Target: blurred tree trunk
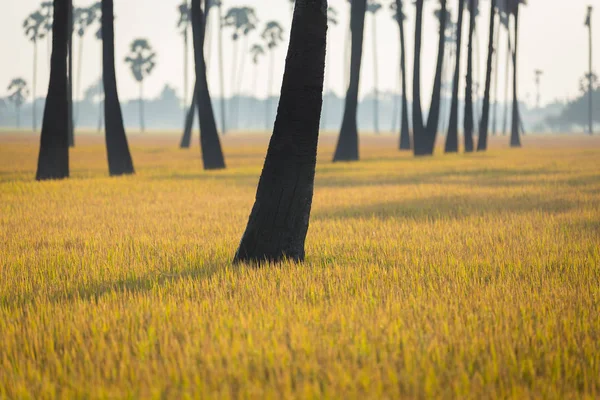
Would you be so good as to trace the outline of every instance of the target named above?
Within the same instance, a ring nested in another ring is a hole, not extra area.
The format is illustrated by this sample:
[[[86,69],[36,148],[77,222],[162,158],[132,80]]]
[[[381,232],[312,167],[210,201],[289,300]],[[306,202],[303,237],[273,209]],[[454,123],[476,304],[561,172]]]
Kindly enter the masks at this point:
[[[456,46],[456,50],[455,69],[453,79],[451,107],[449,123],[445,146],[445,152],[447,153],[458,152],[458,108],[459,104],[458,95],[460,83],[461,50],[462,48],[462,30],[464,11],[465,0],[459,0],[458,5],[457,41]]]
[[[69,14],[70,0],[54,0],[54,22],[52,30],[53,43],[49,87],[44,112],[36,177],[37,180],[61,179],[69,177],[69,135],[68,84],[68,75],[67,56],[68,50]]]
[[[308,229],[313,194],[320,118],[322,108],[327,26],[327,0],[296,0],[296,4],[277,117],[264,166],[259,183],[254,206],[246,229],[233,262],[261,262],[287,259],[302,261],[305,256],[304,244]]]
[[[519,6],[518,0],[515,6],[513,17],[514,17],[514,47],[512,57],[513,55],[513,97],[511,138],[510,143],[511,147],[521,147],[520,134],[520,116],[518,104],[517,79],[517,66],[518,44],[518,28]]]
[[[473,115],[473,37],[475,26],[475,22],[476,18],[475,13],[475,8],[476,0],[469,0],[470,6],[470,22],[469,26],[468,51],[467,73],[466,80],[465,102],[464,123],[464,140],[465,152],[471,152],[474,150],[473,135],[474,126]]]
[[[103,84],[105,96],[104,102],[105,136],[110,176],[116,176],[134,173],[134,168],[127,141],[116,81],[114,37],[114,7],[113,0],[102,0],[102,27],[103,37],[102,41],[103,49]]]
[[[359,152],[357,120],[358,98],[361,65],[362,61],[366,7],[366,0],[353,0],[351,6],[351,35],[352,39],[351,50],[350,81],[346,96],[343,120],[333,161],[355,161],[359,160]]]
[[[415,35],[414,65],[413,68],[413,106],[412,110],[413,118],[413,151],[415,156],[423,155],[426,153],[424,140],[426,135],[426,131],[423,120],[421,101],[420,82],[422,35],[423,0],[416,0]]]
[[[196,81],[198,85],[197,96],[197,103],[200,125],[200,142],[204,168],[208,170],[225,168],[225,163],[219,138],[208,86],[203,48],[205,35],[204,28],[205,23],[203,10],[201,4],[201,0],[192,0],[192,23],[194,50]]]
[[[489,37],[488,52],[486,70],[486,77],[484,95],[481,122],[480,120],[479,137],[477,151],[483,151],[487,150],[487,143],[489,127],[490,96],[492,72],[492,65],[494,53],[495,12],[497,0],[491,0],[491,11],[490,20]]]
[[[68,109],[69,117],[68,122],[69,146],[74,148],[75,144],[74,134],[73,109],[73,9],[72,0],[70,0],[69,3],[68,30],[68,100]]]

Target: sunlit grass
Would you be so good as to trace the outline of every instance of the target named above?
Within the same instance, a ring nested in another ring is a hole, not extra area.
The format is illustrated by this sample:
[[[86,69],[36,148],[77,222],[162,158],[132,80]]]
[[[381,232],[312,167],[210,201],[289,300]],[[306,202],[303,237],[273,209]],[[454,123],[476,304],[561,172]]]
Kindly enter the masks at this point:
[[[83,138],[72,154],[72,178],[62,182],[34,183],[37,138],[0,135],[0,398],[249,397],[369,398],[428,397],[492,398],[592,398],[600,396],[600,138],[525,139],[525,149],[510,150],[498,139],[488,153],[416,159],[396,151],[396,140],[388,137],[364,139],[361,163],[330,164],[334,137],[323,138],[305,265],[284,264],[257,269],[232,266],[231,261],[249,214],[268,138],[233,136],[224,138],[228,169],[220,172],[202,172],[199,149],[177,150],[177,138],[133,136],[132,150],[137,173],[134,177],[109,178],[101,138]]]

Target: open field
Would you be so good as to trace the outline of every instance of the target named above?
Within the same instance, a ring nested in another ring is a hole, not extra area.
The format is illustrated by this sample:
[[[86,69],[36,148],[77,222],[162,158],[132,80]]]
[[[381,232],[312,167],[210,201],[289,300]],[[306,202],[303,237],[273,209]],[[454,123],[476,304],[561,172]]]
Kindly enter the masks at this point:
[[[72,152],[72,179],[60,182],[34,182],[38,138],[4,133],[0,135],[0,398],[226,398],[400,398],[450,397],[471,398],[596,398],[600,396],[600,137],[524,138],[524,149],[507,150],[505,138],[494,140],[488,153],[416,159],[396,151],[396,138],[382,137],[363,139],[361,163],[330,164],[334,138],[324,137],[319,156],[315,197],[305,265],[285,264],[260,268],[232,266],[231,261],[251,208],[268,138],[229,136],[224,139],[227,171],[203,172],[198,149],[178,150],[176,136],[132,137],[132,151],[137,172],[134,177],[108,178],[102,139],[92,136],[79,139],[79,147]]]

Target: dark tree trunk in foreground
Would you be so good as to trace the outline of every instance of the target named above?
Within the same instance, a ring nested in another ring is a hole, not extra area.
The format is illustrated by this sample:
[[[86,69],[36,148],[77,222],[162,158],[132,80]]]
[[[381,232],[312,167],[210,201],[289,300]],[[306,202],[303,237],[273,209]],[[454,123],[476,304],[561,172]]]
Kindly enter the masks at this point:
[[[513,94],[512,117],[512,126],[510,143],[511,147],[521,147],[520,134],[519,130],[520,128],[520,115],[518,105],[517,82],[517,65],[518,43],[518,23],[519,7],[517,2],[514,12],[514,47],[512,56],[513,58]]]
[[[69,6],[70,0],[54,0],[54,22],[52,30],[52,39],[53,43],[51,59],[51,67],[49,87],[44,111],[36,180],[60,179],[69,177],[69,124],[67,80],[68,24]]]
[[[474,126],[472,90],[473,92],[473,37],[475,26],[475,0],[469,0],[470,4],[470,22],[469,26],[468,51],[467,73],[466,80],[465,102],[464,123],[464,140],[465,152],[473,152],[474,148],[473,135]]]
[[[455,64],[455,69],[453,79],[453,84],[451,106],[449,125],[446,139],[445,148],[446,153],[458,152],[458,107],[459,103],[458,96],[460,81],[461,52],[462,46],[462,30],[464,10],[465,0],[459,0],[457,34],[457,44]]]
[[[180,144],[180,148],[190,148],[193,126],[196,112],[197,108],[197,84],[195,84],[192,98],[192,102],[190,107],[187,112],[185,122],[184,133],[181,140]]]
[[[416,0],[415,39],[414,63],[413,74],[413,107],[412,111],[413,117],[413,150],[415,156],[426,154],[425,134],[426,135],[423,119],[421,103],[420,82],[421,54],[422,28],[423,4],[423,0]]]
[[[74,148],[75,142],[74,136],[73,101],[73,23],[74,25],[73,16],[73,9],[72,0],[69,0],[68,33],[68,107],[69,117],[68,121],[69,125],[68,129],[69,137],[69,146]]]
[[[257,192],[256,199],[248,224],[235,257],[234,262],[260,262],[287,259],[302,261],[305,255],[304,246],[308,228],[313,194],[324,76],[327,23],[327,0],[296,0],[296,4],[278,111],[274,129]]]
[[[114,15],[113,0],[102,0],[102,14],[103,54],[103,84],[105,95],[104,105],[105,125],[105,137],[109,170],[110,176],[116,176],[134,173],[134,168],[127,141],[117,87],[115,67],[114,28]]]
[[[192,20],[193,38],[195,62],[196,82],[198,86],[196,93],[200,124],[200,142],[204,168],[208,170],[225,168],[225,164],[217,129],[208,86],[203,46],[205,37],[204,27],[205,25],[204,14],[201,4],[201,0],[192,0]]]
[[[438,130],[440,113],[441,93],[443,72],[443,68],[445,52],[445,36],[447,20],[447,15],[446,0],[441,0],[440,3],[441,8],[440,29],[438,48],[438,55],[432,95],[427,122],[426,131],[425,129],[426,135],[424,142],[425,147],[424,148],[426,155],[432,155],[434,151],[437,134]]]
[[[345,107],[342,125],[333,161],[355,161],[359,160],[359,148],[357,120],[358,98],[359,85],[363,48],[366,7],[366,0],[353,0],[351,6],[351,22],[350,20],[352,41],[350,75],[350,81],[345,100]]]
[[[488,55],[486,69],[486,76],[482,114],[479,130],[479,137],[477,151],[483,151],[487,150],[487,145],[489,125],[490,98],[492,71],[492,65],[494,53],[494,37],[495,13],[497,0],[491,0],[491,10],[489,34]]]
[[[406,64],[405,41],[404,29],[403,10],[403,5],[402,0],[396,0],[397,14],[399,16],[398,20],[400,35],[400,46],[401,56],[400,63],[401,71],[402,93],[401,105],[402,109],[401,114],[400,150],[411,150],[411,143],[409,130],[407,93],[406,84]]]

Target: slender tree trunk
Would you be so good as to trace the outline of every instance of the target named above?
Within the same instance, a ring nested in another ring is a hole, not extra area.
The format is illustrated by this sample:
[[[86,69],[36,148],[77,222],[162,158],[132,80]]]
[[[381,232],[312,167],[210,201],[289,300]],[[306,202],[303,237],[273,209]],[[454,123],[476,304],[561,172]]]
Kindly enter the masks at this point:
[[[498,24],[496,29],[495,48],[494,55],[495,59],[494,78],[494,101],[492,121],[492,136],[497,136],[498,108],[498,81],[500,72],[499,69],[499,62],[500,58],[499,47],[500,42],[501,26],[500,20],[498,17]]]
[[[509,93],[509,88],[510,80],[509,82],[510,72],[510,62],[512,55],[512,48],[510,31],[510,27],[507,25],[507,52],[506,56],[505,77],[505,83],[504,106],[503,126],[502,135],[506,136],[508,129],[508,115]]]
[[[141,133],[145,133],[145,119],[144,110],[143,89],[143,81],[140,81],[139,86],[139,107],[140,127]]]
[[[105,97],[104,101],[105,127],[105,137],[109,170],[109,175],[114,176],[125,175],[134,173],[134,168],[124,127],[122,112],[119,99],[116,79],[115,60],[115,51],[114,44],[115,40],[114,29],[114,7],[113,0],[102,0],[101,5],[102,9],[103,55],[103,85]]]
[[[201,4],[201,0],[192,0],[192,23],[195,63],[196,81],[198,85],[197,95],[198,99],[197,103],[200,123],[200,142],[204,167],[206,170],[219,169],[225,169],[225,164],[222,149],[218,134],[208,86],[203,46],[205,37],[204,26],[204,14]]]
[[[17,129],[20,129],[20,124],[21,126],[20,119],[21,108],[20,106],[16,106],[16,113]]]
[[[246,56],[249,51],[248,46],[248,38],[245,34],[243,41],[242,52],[240,61],[239,68],[237,75],[237,80],[235,84],[238,90],[238,94],[236,98],[235,113],[235,126],[239,128],[239,111],[241,102],[241,98],[240,98],[243,94],[242,88],[243,82],[243,77],[245,68],[246,60]]]
[[[373,60],[373,70],[374,86],[373,121],[375,134],[380,134],[379,123],[379,100],[378,77],[378,64],[377,41],[376,13],[372,13],[372,38]]]
[[[81,91],[81,80],[82,70],[83,48],[83,38],[81,35],[79,38],[79,50],[78,63],[77,70],[78,68],[77,77],[77,82],[75,98],[77,102],[77,106],[75,114],[75,121],[78,122],[79,113],[79,109],[80,105],[79,102]]]
[[[274,66],[274,49],[270,49],[270,54],[269,75],[267,81],[267,95],[265,103],[265,130],[268,131],[271,118],[271,96],[273,80]]]
[[[68,25],[69,29],[68,38],[68,107],[69,117],[68,121],[69,125],[68,129],[69,135],[69,146],[74,148],[75,144],[74,134],[73,109],[73,11],[72,0],[69,0],[70,2]]]
[[[426,128],[424,125],[422,111],[420,85],[421,53],[422,31],[423,0],[416,0],[415,35],[414,68],[413,66],[413,132],[414,146],[413,151],[416,156],[426,154]]]
[[[494,35],[495,13],[497,0],[491,0],[491,11],[490,20],[489,37],[488,52],[486,70],[486,77],[484,94],[482,114],[479,131],[479,137],[477,151],[483,151],[487,150],[487,144],[489,125],[490,98],[492,71],[492,66],[494,51]]]
[[[455,62],[455,67],[453,79],[452,94],[449,123],[445,146],[445,153],[453,153],[458,152],[458,110],[459,102],[458,97],[460,82],[460,76],[462,41],[462,30],[464,11],[465,0],[459,0],[458,12],[457,33],[456,53]]]
[[[400,146],[400,150],[411,150],[410,127],[409,128],[408,111],[407,88],[406,59],[405,37],[404,30],[404,20],[400,17],[398,23],[399,23],[400,39],[400,49],[401,57],[400,61],[401,75],[402,95],[401,102],[402,106],[401,117]],[[397,9],[400,16],[402,16],[403,14],[402,0],[396,0]]]
[[[197,105],[197,94],[198,86],[196,82],[193,91],[192,104],[187,110],[184,131],[180,144],[180,148],[185,149],[190,148],[193,127]]]
[[[183,73],[184,73],[183,79],[184,83],[183,94],[183,102],[184,124],[184,130],[186,133],[187,120],[187,116],[189,112],[187,108],[188,106],[188,89],[189,81],[188,77],[189,75],[189,58],[188,49],[189,45],[188,32],[187,26],[184,35],[184,69]],[[189,142],[188,145],[186,148],[189,147]],[[186,136],[184,132],[184,137]],[[192,107],[193,110],[193,104]]]
[[[234,41],[232,48],[233,52],[232,54],[231,77],[231,98],[230,103],[231,101],[230,107],[232,108],[230,111],[230,119],[229,124],[233,130],[237,129],[237,125],[235,123],[235,117],[236,95],[236,83],[237,61],[237,57],[239,48],[238,39]]]
[[[475,0],[469,0],[470,4],[470,22],[468,44],[468,57],[466,83],[465,101],[464,124],[464,140],[465,152],[471,152],[474,150],[473,135],[474,123],[473,118],[473,38],[475,26]]]
[[[358,98],[361,65],[362,61],[366,7],[366,0],[353,0],[351,6],[351,29],[352,43],[351,58],[350,81],[346,96],[343,120],[338,141],[333,160],[334,162],[341,161],[355,161],[359,160],[359,148],[357,120]]]
[[[399,96],[401,89],[401,84],[400,79],[401,81],[400,75],[401,77],[400,61],[398,61],[398,66],[396,76],[396,82],[394,88],[392,102],[392,119],[390,125],[390,130],[392,133],[396,132],[397,127],[397,123],[400,110],[400,104],[399,106],[400,101]]]
[[[513,96],[512,119],[511,141],[510,142],[511,147],[521,147],[520,136],[520,115],[518,105],[517,80],[517,66],[518,44],[518,20],[519,12],[518,1],[513,15],[514,17],[514,39],[513,62]]]
[[[319,131],[319,121],[322,105],[327,29],[326,0],[296,0],[296,4],[290,37],[290,42],[276,121],[257,191],[256,199],[245,231],[233,262],[268,262],[286,259],[301,261],[305,258],[305,241],[308,229],[314,188],[314,181]]]
[[[68,35],[69,29],[68,24],[71,0],[54,0],[54,22],[52,30],[53,44],[51,60],[51,67],[49,87],[45,106],[40,143],[40,147],[36,177],[37,180],[61,179],[69,177],[69,140],[68,81],[67,77],[68,71],[67,63],[68,43]]]
[[[33,101],[32,104],[33,121],[32,122],[33,132],[37,132],[37,109],[36,104],[37,70],[37,62],[38,56],[37,43],[37,39],[34,38],[34,52],[33,71],[32,94]]]
[[[222,37],[222,30],[223,26],[221,22],[222,20],[222,2],[219,2],[218,9],[219,14],[218,17],[219,23],[218,34],[219,68],[220,100],[221,108],[220,106],[221,122],[221,130],[223,135],[227,134],[226,116],[225,97],[224,74],[223,50]]]
[[[589,134],[592,135],[594,134],[593,118],[593,96],[594,92],[593,83],[593,65],[592,63],[593,59],[592,34],[592,20],[590,14],[589,29]],[[516,47],[516,41],[515,43],[515,49]]]
[[[441,104],[441,95],[443,71],[443,67],[445,55],[445,34],[447,15],[446,0],[440,0],[441,11],[439,39],[438,46],[438,55],[431,101],[428,116],[426,130],[426,136],[423,141],[424,143],[424,155],[433,155],[438,130]]]

